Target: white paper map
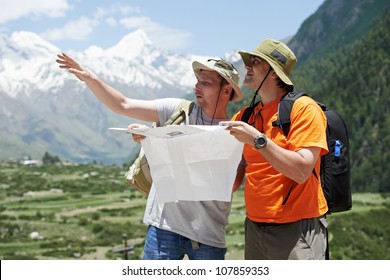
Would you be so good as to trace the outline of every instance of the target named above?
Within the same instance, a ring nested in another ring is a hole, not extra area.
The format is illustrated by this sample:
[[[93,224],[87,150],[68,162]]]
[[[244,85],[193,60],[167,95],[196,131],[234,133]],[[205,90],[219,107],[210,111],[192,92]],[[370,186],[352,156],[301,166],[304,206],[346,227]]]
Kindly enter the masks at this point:
[[[243,144],[235,139],[223,126],[202,126],[190,125],[188,126],[170,126],[144,129],[126,130],[122,130],[128,133],[135,133],[148,136],[141,142],[149,164],[154,185],[160,203],[164,203],[178,200],[201,201],[209,200],[230,201],[237,168],[241,159]]]
[[[203,132],[208,128],[202,129],[203,126],[187,125],[186,126],[180,125],[169,125],[167,126],[151,128],[136,128],[132,129],[124,128],[108,128],[112,130],[122,131],[126,133],[133,134],[137,134],[154,137],[165,138],[169,138],[197,133]]]

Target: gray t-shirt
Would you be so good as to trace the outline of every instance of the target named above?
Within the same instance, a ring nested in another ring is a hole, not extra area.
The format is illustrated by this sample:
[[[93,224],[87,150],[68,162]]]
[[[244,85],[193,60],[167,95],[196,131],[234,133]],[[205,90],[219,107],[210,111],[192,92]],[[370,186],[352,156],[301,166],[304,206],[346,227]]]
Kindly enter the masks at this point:
[[[144,223],[150,225],[179,234],[197,242],[216,247],[222,248],[226,248],[225,231],[228,222],[228,217],[231,207],[231,202],[215,201],[176,201],[163,204],[159,204],[153,184],[148,198],[144,218]],[[179,105],[181,99],[168,98],[155,100],[160,120],[160,123],[164,123],[169,118]],[[193,110],[189,116],[189,124],[206,125],[211,125],[211,119],[204,115],[199,107],[195,105]],[[218,125],[218,122],[226,119],[214,119],[213,124]]]

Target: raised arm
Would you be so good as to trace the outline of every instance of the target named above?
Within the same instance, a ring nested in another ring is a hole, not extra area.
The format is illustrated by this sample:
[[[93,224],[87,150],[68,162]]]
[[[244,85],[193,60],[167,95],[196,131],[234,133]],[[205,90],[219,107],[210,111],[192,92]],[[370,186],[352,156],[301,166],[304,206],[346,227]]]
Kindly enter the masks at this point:
[[[99,100],[111,110],[116,113],[140,120],[154,122],[159,120],[155,103],[153,100],[148,100],[132,99],[125,97],[122,93],[103,82],[93,73],[84,67],[74,59],[65,53],[57,55],[58,59],[56,61],[61,69],[68,69],[68,71],[76,76],[79,80],[83,81]]]

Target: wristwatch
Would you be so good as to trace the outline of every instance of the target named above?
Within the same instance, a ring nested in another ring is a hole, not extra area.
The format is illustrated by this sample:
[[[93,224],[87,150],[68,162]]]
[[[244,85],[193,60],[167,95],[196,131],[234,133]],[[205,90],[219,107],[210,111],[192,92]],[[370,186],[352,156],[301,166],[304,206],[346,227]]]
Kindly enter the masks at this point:
[[[254,141],[254,145],[255,149],[262,149],[262,148],[266,147],[267,141],[267,136],[265,134],[261,133],[256,137],[255,137]]]

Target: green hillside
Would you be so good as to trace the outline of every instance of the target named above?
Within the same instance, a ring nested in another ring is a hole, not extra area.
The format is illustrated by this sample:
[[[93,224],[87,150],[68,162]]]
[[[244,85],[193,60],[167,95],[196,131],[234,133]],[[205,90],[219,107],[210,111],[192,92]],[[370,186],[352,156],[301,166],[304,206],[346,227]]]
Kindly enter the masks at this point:
[[[336,52],[341,46],[345,46],[362,39],[372,30],[373,26],[378,19],[381,19],[386,10],[390,8],[390,2],[387,0],[363,0],[359,1],[353,0],[326,0],[321,6],[317,12],[305,20],[298,32],[291,40],[289,44],[296,54],[298,58],[298,68],[310,60],[322,57],[330,53]]]
[[[146,201],[146,197],[129,187],[123,176],[127,167],[93,165],[63,166],[50,165],[37,167],[30,167],[2,164],[0,170],[0,259],[4,260],[13,259],[122,259],[126,257],[123,253],[116,253],[126,245],[131,249],[126,258],[139,260],[142,256],[146,227],[142,222]],[[373,260],[380,259],[390,259],[390,225],[385,222],[390,214],[390,195],[374,193],[354,193],[353,198],[353,209],[348,212],[333,214],[328,217],[329,225],[331,259]],[[245,206],[242,189],[234,193],[232,210],[229,219],[230,223],[227,229],[228,259],[243,259]]]
[[[294,74],[298,87],[308,90],[316,99],[339,111],[344,116],[349,130],[351,150],[350,149],[353,190],[361,192],[371,191],[390,192],[389,174],[387,168],[390,157],[390,116],[389,112],[390,98],[390,79],[388,74],[390,70],[390,9],[384,15],[364,38],[348,45],[341,47],[320,59],[313,60],[302,66]]]

